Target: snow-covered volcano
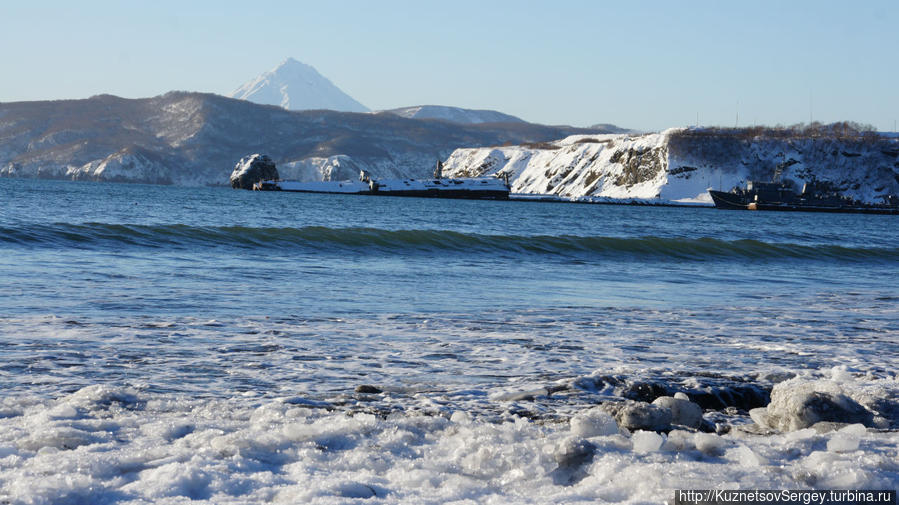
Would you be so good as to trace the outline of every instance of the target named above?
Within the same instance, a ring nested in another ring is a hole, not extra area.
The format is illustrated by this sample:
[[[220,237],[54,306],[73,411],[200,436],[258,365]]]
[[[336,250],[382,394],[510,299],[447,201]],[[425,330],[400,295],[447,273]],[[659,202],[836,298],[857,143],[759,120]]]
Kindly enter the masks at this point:
[[[315,110],[324,109],[345,112],[368,112],[369,109],[342,91],[313,67],[290,57],[273,70],[264,73],[240,87],[228,96],[266,105],[276,105],[289,110]]]

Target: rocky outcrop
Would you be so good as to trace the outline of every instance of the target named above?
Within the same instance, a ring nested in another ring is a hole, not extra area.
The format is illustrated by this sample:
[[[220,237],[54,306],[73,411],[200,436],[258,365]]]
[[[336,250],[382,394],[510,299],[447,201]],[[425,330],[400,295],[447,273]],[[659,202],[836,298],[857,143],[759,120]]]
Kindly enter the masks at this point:
[[[253,185],[258,182],[264,180],[278,179],[279,175],[275,164],[268,155],[254,154],[243,158],[236,164],[230,178],[230,183],[232,188],[253,190]]]

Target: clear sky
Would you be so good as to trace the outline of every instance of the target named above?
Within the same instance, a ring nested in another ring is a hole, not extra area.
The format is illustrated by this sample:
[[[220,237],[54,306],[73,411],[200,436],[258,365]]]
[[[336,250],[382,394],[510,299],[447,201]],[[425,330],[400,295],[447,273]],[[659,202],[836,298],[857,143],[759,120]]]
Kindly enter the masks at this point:
[[[882,1],[564,1],[491,0],[255,1],[24,1],[3,0],[0,9],[0,101],[83,98],[103,92],[136,99],[178,90],[227,93],[290,56],[311,65],[350,95],[373,110],[427,104],[500,110],[534,122],[583,126],[603,122],[650,131],[698,123],[703,125],[792,124],[801,122],[851,120],[892,131],[899,114],[899,1]]]

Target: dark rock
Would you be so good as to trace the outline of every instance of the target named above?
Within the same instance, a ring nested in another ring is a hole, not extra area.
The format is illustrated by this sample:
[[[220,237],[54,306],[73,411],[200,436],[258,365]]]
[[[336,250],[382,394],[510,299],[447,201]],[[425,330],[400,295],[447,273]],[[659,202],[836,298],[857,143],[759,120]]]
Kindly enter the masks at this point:
[[[655,382],[633,382],[628,384],[626,388],[622,392],[622,396],[629,399],[644,402],[651,402],[660,397],[669,395],[670,393],[667,386],[663,384]]]
[[[707,390],[689,391],[687,395],[691,401],[699,405],[704,409],[721,410],[732,406],[745,411],[766,406],[770,401],[770,390],[756,384],[735,384],[721,387],[712,387]]]
[[[374,386],[368,385],[360,385],[355,388],[355,393],[372,394],[379,394],[384,391]]]
[[[230,183],[232,188],[237,189],[253,189],[253,185],[258,182],[264,180],[278,179],[279,175],[275,163],[266,155],[255,154],[242,158],[236,165],[230,177]]]
[[[575,484],[587,476],[585,466],[592,462],[597,448],[597,446],[588,441],[581,439],[568,439],[561,444],[554,453],[554,458],[559,466],[549,474],[556,485],[569,486]]]

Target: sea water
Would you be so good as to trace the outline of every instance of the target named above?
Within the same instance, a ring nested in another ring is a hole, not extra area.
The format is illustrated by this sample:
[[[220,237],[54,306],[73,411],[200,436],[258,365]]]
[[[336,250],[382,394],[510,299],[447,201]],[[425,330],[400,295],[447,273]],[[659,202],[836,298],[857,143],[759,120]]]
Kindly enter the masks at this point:
[[[789,378],[823,381],[870,395],[880,405],[898,405],[896,367],[899,362],[899,222],[895,216],[719,211],[713,209],[325,195],[96,183],[0,179],[0,503],[630,503],[670,501],[676,488],[897,488],[899,441],[894,425],[821,434],[810,430],[762,435],[719,427],[750,424],[748,410],[764,405],[772,386]],[[646,398],[647,393],[684,393],[701,404],[718,433],[610,431],[590,417],[603,402]],[[578,448],[589,442],[591,457],[577,458]]]

